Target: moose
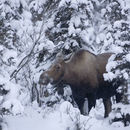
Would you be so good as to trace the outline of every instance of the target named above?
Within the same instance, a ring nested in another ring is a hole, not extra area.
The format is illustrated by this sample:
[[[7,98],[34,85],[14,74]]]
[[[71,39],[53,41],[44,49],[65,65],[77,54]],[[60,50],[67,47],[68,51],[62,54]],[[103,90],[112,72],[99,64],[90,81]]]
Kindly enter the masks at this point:
[[[65,60],[61,57],[57,58],[55,62],[51,65],[49,69],[41,74],[39,79],[39,83],[43,85],[47,85],[49,83],[53,84],[51,85],[56,85],[61,83],[70,85],[70,86],[72,90],[72,95],[74,99],[77,104],[81,114],[84,114],[83,109],[84,102],[86,97],[88,100],[88,106],[89,112],[96,103],[96,99],[102,98],[103,100],[104,107],[105,111],[104,117],[108,117],[108,116],[111,111],[111,106],[112,106],[110,97],[115,95],[117,86],[112,87],[113,83],[111,82],[105,81],[103,77],[103,75],[106,71],[106,65],[112,53],[105,53],[97,55],[94,54],[86,50],[80,49],[72,55],[69,59]]]

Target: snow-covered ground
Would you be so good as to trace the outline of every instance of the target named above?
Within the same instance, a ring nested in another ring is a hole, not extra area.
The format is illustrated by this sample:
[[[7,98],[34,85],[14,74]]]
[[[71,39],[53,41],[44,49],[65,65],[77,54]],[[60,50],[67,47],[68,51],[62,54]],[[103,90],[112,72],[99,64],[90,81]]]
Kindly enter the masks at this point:
[[[130,126],[128,127],[124,127],[122,123],[115,123],[111,125],[110,126],[108,118],[104,119],[102,114],[101,114],[99,110],[98,114],[96,109],[92,109],[92,110],[89,115],[90,116],[84,116],[80,114],[78,109],[73,107],[69,102],[64,102],[59,106],[61,107],[55,108],[57,109],[49,113],[45,113],[45,110],[43,113],[43,110],[37,110],[32,107],[28,107],[25,109],[23,114],[18,115],[14,116],[12,115],[8,115],[4,116],[4,118],[7,124],[4,130],[77,130],[76,127],[80,128],[80,130],[122,130],[130,130]],[[96,114],[96,118],[94,117]]]
[[[5,116],[8,126],[7,125],[7,130],[64,130],[64,128],[62,128],[60,121],[59,114],[60,113],[56,112],[50,114],[45,118],[42,117],[42,114],[39,113],[33,110],[29,109],[25,112],[29,113],[27,115],[25,114],[26,115],[10,116]]]

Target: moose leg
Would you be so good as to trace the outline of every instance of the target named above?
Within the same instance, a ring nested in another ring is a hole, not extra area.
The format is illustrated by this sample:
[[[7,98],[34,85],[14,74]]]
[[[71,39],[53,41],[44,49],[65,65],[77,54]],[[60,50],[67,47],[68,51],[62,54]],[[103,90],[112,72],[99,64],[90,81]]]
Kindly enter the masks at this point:
[[[92,98],[94,97],[88,97],[88,109],[89,113],[91,109],[93,107],[95,107],[96,101],[97,100]]]
[[[104,116],[105,118],[108,117],[109,113],[110,113],[112,108],[111,109],[112,104],[111,103],[111,99],[109,98],[105,99],[103,99],[103,101],[105,112]]]
[[[92,107],[95,107],[96,103],[96,93],[90,93],[92,94],[87,94],[88,104],[88,113],[90,111]]]
[[[84,98],[80,98],[74,97],[74,99],[76,103],[77,104],[79,109],[82,115],[83,114],[84,114],[83,108],[84,104],[84,100],[85,102]]]

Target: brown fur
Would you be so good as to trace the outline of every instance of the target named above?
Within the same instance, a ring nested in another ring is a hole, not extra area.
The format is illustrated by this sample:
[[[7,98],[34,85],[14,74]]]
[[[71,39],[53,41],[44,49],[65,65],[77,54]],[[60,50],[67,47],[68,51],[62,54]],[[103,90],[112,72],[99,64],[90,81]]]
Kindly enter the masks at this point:
[[[93,105],[94,107],[95,105],[97,97],[98,98],[103,98],[105,109],[105,116],[106,118],[111,110],[110,96],[112,95],[105,94],[111,92],[110,87],[111,87],[109,83],[104,81],[103,77],[103,73],[107,72],[106,71],[106,65],[110,56],[113,54],[111,53],[105,53],[97,55],[95,55],[85,50],[80,50],[74,54],[69,61],[65,61],[61,59],[60,59],[49,68],[50,69],[41,74],[39,83],[40,82],[42,84],[46,84],[49,82],[53,83],[51,84],[56,84],[61,82],[65,84],[69,84],[70,85],[72,90],[73,96],[78,105],[81,112],[83,113],[82,108],[83,108],[84,98],[87,97],[88,99],[89,107],[89,111]]]
[[[65,72],[64,79],[62,80],[66,81],[67,84],[74,85],[76,84],[78,86],[84,84],[90,84],[91,86],[91,88],[95,88],[97,86],[98,82],[95,74],[96,72],[96,59],[95,55],[91,55],[89,52],[82,50],[81,50],[76,53],[75,54],[70,61],[70,62],[65,63],[66,70]],[[87,89],[88,89],[87,85],[86,88]],[[93,80],[91,79],[92,77],[93,79]]]

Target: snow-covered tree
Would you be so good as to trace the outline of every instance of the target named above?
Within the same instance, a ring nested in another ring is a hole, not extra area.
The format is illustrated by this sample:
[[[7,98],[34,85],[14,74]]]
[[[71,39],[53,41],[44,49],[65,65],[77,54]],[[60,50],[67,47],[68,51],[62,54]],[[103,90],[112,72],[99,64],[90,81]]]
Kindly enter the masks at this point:
[[[15,87],[14,83],[10,81],[10,75],[15,68],[17,63],[17,57],[20,51],[19,49],[21,45],[19,43],[19,37],[17,34],[17,30],[14,28],[12,28],[12,21],[21,19],[20,18],[21,11],[22,9],[21,4],[20,4],[16,6],[12,3],[9,1],[0,1],[0,16],[1,14],[0,21],[0,66],[1,64],[0,73],[0,80],[1,78],[0,87],[0,92],[1,98],[0,103],[4,109],[8,109],[11,110],[12,113],[16,113],[12,110],[15,109],[15,104],[17,107],[21,105],[19,101],[17,99],[18,95],[18,87],[15,88]],[[6,104],[6,106],[3,105]],[[15,90],[16,88],[16,92]],[[12,109],[11,107],[12,105]],[[13,94],[15,95],[12,95]]]
[[[123,121],[125,125],[129,125],[125,122],[128,122],[129,123],[130,121],[128,117],[129,116],[128,112],[125,113],[123,109],[125,107],[130,103],[129,97],[130,97],[129,93],[130,89],[130,20],[129,22],[130,17],[129,16],[130,14],[129,9],[130,11],[129,2],[126,0],[127,1],[118,0],[120,1],[111,0],[107,5],[105,10],[104,8],[104,17],[110,21],[109,24],[109,28],[107,28],[106,37],[104,41],[105,44],[104,45],[103,49],[107,50],[111,50],[115,53],[109,62],[106,69],[107,69],[108,73],[104,75],[105,80],[116,81],[113,83],[120,85],[117,91],[121,93],[122,94],[122,98],[121,102],[125,105],[123,106],[116,106],[115,109],[116,112],[121,114],[121,116],[119,118]]]
[[[95,50],[94,45],[95,37],[93,36],[94,34],[94,21],[93,23],[94,15],[94,8],[97,4],[97,2],[93,0],[94,1],[88,0],[81,0],[83,1],[77,0],[78,1],[72,0],[61,0],[58,6],[58,10],[57,11],[54,15],[53,24],[54,22],[53,26],[48,28],[45,33],[47,38],[51,41],[57,46],[59,46],[60,50],[62,49],[62,51],[66,54],[68,54],[77,50],[77,49],[85,47],[93,51]]]

